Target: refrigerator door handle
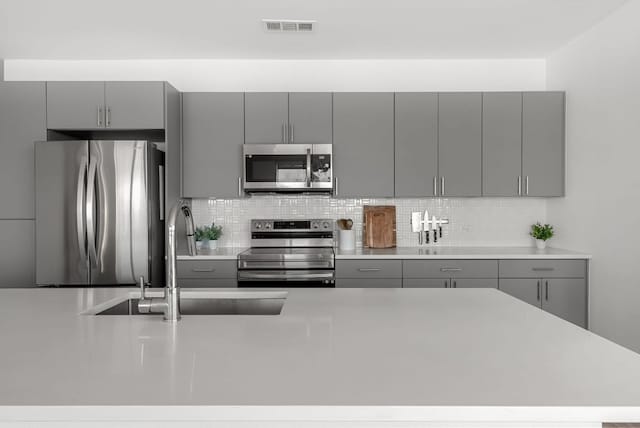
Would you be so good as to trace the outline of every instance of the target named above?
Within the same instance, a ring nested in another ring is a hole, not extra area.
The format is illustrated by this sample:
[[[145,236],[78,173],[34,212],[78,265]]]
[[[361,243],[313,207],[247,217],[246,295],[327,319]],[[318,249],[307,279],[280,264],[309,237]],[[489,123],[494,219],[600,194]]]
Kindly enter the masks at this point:
[[[87,233],[87,244],[90,262],[92,267],[97,267],[96,229],[96,221],[95,216],[96,212],[95,205],[96,171],[97,170],[96,159],[92,158],[89,164],[87,185],[85,210]]]
[[[165,197],[164,172],[164,166],[159,164],[158,169],[158,175],[159,183],[158,188],[159,196],[158,194],[159,208],[159,220],[164,222],[165,212],[165,205],[164,201]]]
[[[87,256],[86,247],[86,221],[84,208],[85,204],[86,185],[85,183],[87,172],[87,163],[86,159],[82,159],[79,167],[77,179],[76,202],[76,227],[78,243],[78,247],[80,255],[83,260],[86,260]]]

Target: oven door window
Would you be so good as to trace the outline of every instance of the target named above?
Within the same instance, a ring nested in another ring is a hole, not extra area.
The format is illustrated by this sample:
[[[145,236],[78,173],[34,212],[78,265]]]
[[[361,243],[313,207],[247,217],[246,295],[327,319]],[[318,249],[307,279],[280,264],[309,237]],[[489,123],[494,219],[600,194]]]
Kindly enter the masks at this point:
[[[307,159],[306,155],[248,155],[245,157],[246,177],[246,182],[283,183],[303,183],[306,181]]]

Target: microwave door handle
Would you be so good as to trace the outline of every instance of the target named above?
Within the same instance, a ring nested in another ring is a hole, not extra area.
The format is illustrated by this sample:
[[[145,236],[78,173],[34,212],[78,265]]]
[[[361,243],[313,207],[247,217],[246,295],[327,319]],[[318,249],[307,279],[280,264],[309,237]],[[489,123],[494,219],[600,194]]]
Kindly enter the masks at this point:
[[[309,188],[311,187],[311,149],[307,147],[306,152],[306,187]]]

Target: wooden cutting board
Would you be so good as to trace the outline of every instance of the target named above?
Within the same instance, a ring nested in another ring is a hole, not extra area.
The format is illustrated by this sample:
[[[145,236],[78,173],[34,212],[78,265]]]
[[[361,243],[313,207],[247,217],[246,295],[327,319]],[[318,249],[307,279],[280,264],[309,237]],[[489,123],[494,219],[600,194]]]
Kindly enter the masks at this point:
[[[396,206],[371,206],[365,205],[363,208],[363,246],[369,248],[391,248],[396,247]]]

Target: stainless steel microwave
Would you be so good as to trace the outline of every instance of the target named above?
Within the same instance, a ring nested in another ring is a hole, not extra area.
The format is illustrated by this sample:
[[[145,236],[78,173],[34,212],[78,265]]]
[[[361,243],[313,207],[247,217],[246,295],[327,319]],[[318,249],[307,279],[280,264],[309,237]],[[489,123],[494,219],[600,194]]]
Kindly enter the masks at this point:
[[[315,192],[331,193],[333,191],[332,150],[332,144],[244,144],[243,149],[244,178],[243,183],[244,191],[248,193],[259,192],[286,192],[290,193]]]

